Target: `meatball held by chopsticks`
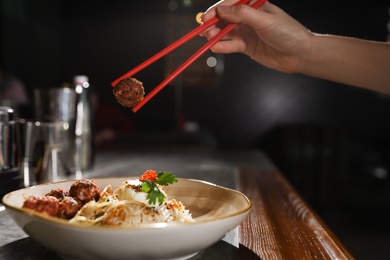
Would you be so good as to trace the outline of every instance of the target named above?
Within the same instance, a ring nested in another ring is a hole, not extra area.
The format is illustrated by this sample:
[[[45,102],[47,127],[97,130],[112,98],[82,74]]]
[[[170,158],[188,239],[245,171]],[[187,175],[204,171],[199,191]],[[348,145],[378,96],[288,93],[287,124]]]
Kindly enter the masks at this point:
[[[132,107],[134,106],[143,99],[145,94],[142,82],[134,78],[125,78],[118,82],[113,89],[113,93],[118,102],[122,105],[128,107]]]

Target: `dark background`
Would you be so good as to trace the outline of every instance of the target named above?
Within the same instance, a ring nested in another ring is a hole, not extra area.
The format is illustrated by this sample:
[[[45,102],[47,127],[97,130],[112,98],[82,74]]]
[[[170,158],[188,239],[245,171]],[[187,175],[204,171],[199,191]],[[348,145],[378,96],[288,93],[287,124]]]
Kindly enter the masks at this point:
[[[157,0],[142,1],[106,0],[86,0],[82,1],[66,0],[0,0],[1,28],[0,65],[23,80],[31,97],[34,88],[44,88],[57,87],[72,80],[73,75],[84,74],[89,76],[92,87],[103,99],[127,115],[129,121],[137,123],[139,133],[176,133],[182,130],[183,120],[196,122],[202,131],[213,138],[212,145],[220,149],[263,149],[307,200],[331,223],[334,212],[372,212],[367,219],[380,216],[389,220],[387,209],[390,205],[389,174],[390,164],[390,96],[297,74],[286,74],[265,68],[240,54],[216,55],[209,52],[205,56],[214,55],[223,66],[223,71],[209,70],[202,59],[193,65],[174,82],[163,90],[135,114],[130,109],[122,107],[114,100],[110,83],[115,79],[162,49],[167,45],[197,26],[195,14],[206,9],[215,1],[179,1]],[[313,32],[351,36],[370,40],[387,41],[390,1],[378,0],[369,1],[325,0],[312,1],[306,0],[285,1],[276,0],[274,2]],[[167,72],[185,60],[193,51],[202,45],[205,39],[195,39],[190,47],[180,49],[168,58],[164,58],[135,76],[144,83],[146,93],[163,80]],[[25,117],[33,116],[31,108],[23,111]],[[168,9],[169,4],[177,3],[178,9]],[[382,230],[389,230],[387,223]]]
[[[87,74],[94,89],[110,101],[115,102],[111,92],[110,82],[159,51],[173,40],[196,26],[195,19],[175,24],[169,23],[168,18],[185,14],[194,17],[197,12],[204,10],[215,1],[182,1],[193,3],[186,8],[179,0],[179,9],[173,12],[168,9],[168,0],[146,1],[53,1],[1,0],[1,65],[22,79],[31,94],[33,89],[39,87],[57,87],[66,82],[70,82],[74,74]],[[198,85],[178,84],[184,86],[179,95],[176,87],[171,85],[166,88],[135,115],[128,109],[117,107],[125,112],[145,130],[153,129],[163,131],[177,127],[177,113],[183,113],[188,120],[196,121],[203,127],[211,130],[217,138],[219,146],[226,148],[250,148],[277,125],[306,124],[341,128],[360,140],[367,139],[380,142],[388,140],[389,121],[387,114],[390,104],[388,96],[301,75],[291,75],[269,70],[240,54],[223,56],[224,72],[215,76],[219,82],[204,82]],[[359,37],[365,39],[385,41],[388,33],[386,26],[389,19],[389,1],[373,1],[368,4],[362,1],[354,1],[353,5],[346,1],[309,1],[305,0],[289,1],[273,1],[313,31]],[[161,61],[135,76],[145,84],[146,93],[163,80],[166,62]],[[167,36],[170,31],[178,31],[176,36]]]

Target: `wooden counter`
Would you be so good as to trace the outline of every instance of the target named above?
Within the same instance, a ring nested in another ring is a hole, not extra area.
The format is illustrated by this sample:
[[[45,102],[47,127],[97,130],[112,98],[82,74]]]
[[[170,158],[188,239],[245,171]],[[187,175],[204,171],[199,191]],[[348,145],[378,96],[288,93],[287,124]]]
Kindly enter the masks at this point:
[[[280,173],[276,170],[261,170],[241,169],[239,176],[239,190],[246,194],[253,204],[253,207],[249,215],[239,227],[240,245],[240,259],[286,259],[355,259],[333,233],[323,222],[319,217],[303,200]]]

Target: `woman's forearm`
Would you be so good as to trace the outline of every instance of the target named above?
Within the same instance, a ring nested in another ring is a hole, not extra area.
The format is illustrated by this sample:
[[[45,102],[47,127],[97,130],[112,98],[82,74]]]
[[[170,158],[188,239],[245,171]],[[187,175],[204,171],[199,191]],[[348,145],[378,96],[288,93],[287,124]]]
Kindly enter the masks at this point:
[[[314,35],[312,40],[310,54],[306,56],[298,69],[300,73],[329,80],[390,94],[390,44],[383,42],[376,42],[338,36],[328,35]]]

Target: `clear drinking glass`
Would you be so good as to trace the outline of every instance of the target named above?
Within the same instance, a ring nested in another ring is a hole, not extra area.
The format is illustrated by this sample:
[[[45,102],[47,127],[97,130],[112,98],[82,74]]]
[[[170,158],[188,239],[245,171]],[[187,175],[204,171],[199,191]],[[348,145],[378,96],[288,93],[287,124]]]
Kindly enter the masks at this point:
[[[68,132],[68,126],[67,122],[45,122],[36,121],[32,122],[26,122],[24,128],[25,129],[24,136],[25,137],[23,166],[22,167],[24,172],[25,186],[29,186],[42,183],[53,182],[70,178],[70,174],[66,169],[65,165],[66,159],[63,155],[68,154],[64,150],[69,139]]]

